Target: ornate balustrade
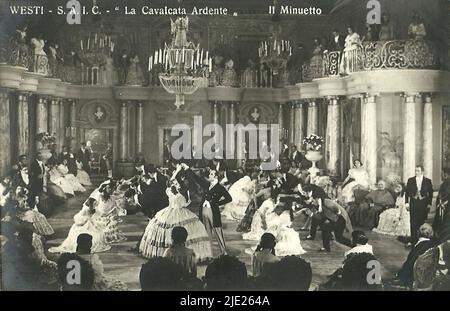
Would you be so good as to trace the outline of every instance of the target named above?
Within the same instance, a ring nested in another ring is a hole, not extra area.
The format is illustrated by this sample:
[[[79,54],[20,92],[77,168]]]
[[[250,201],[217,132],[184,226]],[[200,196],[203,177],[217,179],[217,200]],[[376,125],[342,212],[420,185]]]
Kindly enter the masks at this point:
[[[335,51],[323,53],[322,63],[323,71],[316,70],[308,63],[304,64],[303,69],[303,81],[307,82],[317,78],[337,76],[341,74],[346,74],[354,72],[377,70],[402,69],[439,69],[438,53],[432,42],[421,40],[396,40],[390,41],[366,42],[351,51],[345,52]]]

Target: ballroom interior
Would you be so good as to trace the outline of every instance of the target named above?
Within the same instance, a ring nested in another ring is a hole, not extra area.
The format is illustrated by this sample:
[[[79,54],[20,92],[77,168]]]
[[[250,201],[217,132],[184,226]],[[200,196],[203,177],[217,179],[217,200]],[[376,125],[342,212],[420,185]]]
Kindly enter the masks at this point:
[[[108,143],[112,144],[114,171],[129,176],[135,156],[141,152],[149,163],[163,164],[163,142],[171,140],[170,129],[177,123],[192,125],[194,115],[202,116],[204,124],[248,124],[253,122],[251,114],[256,108],[259,123],[277,124],[281,127],[280,140],[301,149],[305,135],[316,134],[325,138],[323,158],[318,165],[332,176],[344,178],[354,159],[361,159],[373,181],[394,173],[404,180],[413,174],[415,165],[422,164],[435,185],[439,184],[442,170],[449,167],[450,78],[448,56],[448,5],[443,1],[416,1],[403,1],[380,1],[383,12],[390,12],[394,32],[394,42],[364,45],[363,61],[346,76],[339,74],[333,53],[324,58],[321,70],[314,72],[307,67],[312,54],[314,38],[328,38],[334,28],[345,35],[345,25],[353,25],[357,33],[364,34],[367,11],[364,1],[321,1],[325,14],[318,16],[301,16],[281,15],[277,18],[257,12],[266,6],[228,1],[227,6],[251,11],[237,16],[190,16],[189,21],[188,39],[210,53],[214,73],[224,68],[226,60],[232,59],[231,69],[226,79],[211,78],[185,99],[181,108],[174,105],[175,96],[166,91],[157,77],[160,67],[148,64],[151,57],[170,41],[170,20],[168,16],[86,16],[80,25],[68,25],[64,18],[49,18],[39,15],[16,17],[7,13],[7,0],[2,7],[2,36],[11,36],[15,29],[28,25],[27,37],[42,36],[49,46],[57,44],[60,57],[75,53],[82,61],[66,68],[73,74],[57,72],[38,73],[36,68],[11,65],[4,56],[0,66],[2,146],[11,146],[1,149],[0,166],[2,176],[20,154],[34,154],[37,148],[34,138],[40,132],[55,133],[58,151],[66,144],[76,148],[81,142],[92,141],[97,156],[104,151]],[[407,55],[408,25],[415,10],[422,14],[427,30],[427,45],[412,47],[414,55]],[[257,53],[262,43],[275,39],[289,42],[290,53],[276,63],[261,67],[262,59]],[[133,86],[120,76],[120,58],[132,54],[138,56],[142,77]],[[101,77],[107,58],[113,60],[116,78],[109,82]],[[236,160],[229,160],[231,166],[238,165]]]
[[[313,133],[323,138],[321,158],[316,164],[322,173],[340,182],[346,178],[354,160],[359,159],[367,171],[372,185],[383,179],[393,184],[413,177],[416,165],[423,165],[425,176],[430,178],[436,192],[443,181],[442,172],[450,168],[450,3],[445,0],[379,0],[381,12],[389,14],[393,33],[389,40],[362,40],[356,52],[347,56],[350,60],[345,72],[341,70],[344,52],[329,50],[324,46],[318,52],[314,40],[328,46],[335,30],[345,38],[349,24],[361,38],[366,37],[367,1],[355,0],[220,0],[198,1],[152,0],[151,5],[157,7],[199,6],[224,7],[237,14],[219,15],[188,15],[189,23],[184,40],[187,48],[173,48],[173,28],[186,26],[175,24],[176,16],[114,13],[115,6],[124,6],[124,1],[78,0],[89,9],[95,3],[112,14],[81,16],[81,24],[68,24],[65,16],[46,12],[42,15],[12,15],[9,7],[18,1],[6,0],[0,2],[0,176],[6,176],[24,153],[31,161],[38,152],[51,148],[36,138],[48,132],[58,154],[68,145],[75,152],[83,142],[90,141],[93,153],[91,181],[96,186],[108,177],[101,170],[101,159],[110,149],[113,176],[133,177],[137,158],[144,157],[147,163],[164,166],[166,158],[165,147],[177,138],[170,135],[172,129],[184,124],[193,130],[194,116],[201,116],[203,124],[240,124],[244,125],[277,124],[281,130],[277,138],[281,144],[307,151],[302,140]],[[140,238],[148,219],[139,215],[130,215],[120,227],[129,240],[117,244],[112,251],[101,254],[106,272],[127,284],[130,289],[139,289],[138,274],[144,259],[127,252]],[[318,241],[306,241],[302,235],[302,243],[309,252],[304,256],[314,265],[313,287],[323,282],[341,265],[345,246],[337,245],[330,254],[311,251],[320,246]],[[408,252],[394,237],[368,232],[370,240],[383,262],[383,274],[393,278]],[[56,233],[46,246],[58,246],[64,239],[87,195],[69,198],[49,221]],[[230,252],[251,267],[250,257],[243,251],[253,243],[242,240],[234,222],[224,221],[225,236]],[[272,5],[316,6],[322,9],[322,15],[268,15],[267,8]],[[414,14],[419,14],[427,33],[423,39],[411,38],[409,27]],[[179,58],[188,57],[192,63],[181,75],[189,80],[179,81]],[[226,159],[227,166],[233,170],[241,165],[240,160]],[[45,45],[38,54],[36,46],[29,46],[33,39]],[[125,5],[140,7],[143,1],[129,0]],[[24,0],[19,4],[36,6],[36,1]],[[47,0],[46,6],[61,4],[56,0]],[[205,274],[203,265],[198,275]],[[214,254],[220,250],[214,244]],[[302,225],[293,223],[296,230]]]

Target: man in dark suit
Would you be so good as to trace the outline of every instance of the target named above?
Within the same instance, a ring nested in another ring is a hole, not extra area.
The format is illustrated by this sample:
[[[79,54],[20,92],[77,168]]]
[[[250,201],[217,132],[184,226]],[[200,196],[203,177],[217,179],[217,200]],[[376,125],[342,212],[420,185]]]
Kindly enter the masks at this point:
[[[139,183],[138,196],[138,200],[143,212],[147,217],[151,218],[160,210],[168,206],[168,199],[167,195],[165,191],[167,186],[167,179],[163,175],[159,173],[153,165],[150,164],[145,167],[145,173],[143,177]]]
[[[90,151],[87,147],[85,142],[82,142],[80,148],[77,152],[76,156],[78,160],[82,163],[84,171],[85,170],[90,176],[90,166],[91,158],[92,156]]]
[[[418,239],[417,232],[420,226],[426,222],[432,204],[433,192],[432,181],[423,175],[423,166],[417,165],[415,171],[415,176],[408,179],[406,187],[406,202],[409,206],[410,215],[411,237],[411,243],[416,244]]]
[[[351,248],[351,240],[347,238],[343,235],[346,230],[351,234],[353,230],[349,216],[344,208],[332,200],[321,197],[320,193],[315,193],[311,189],[308,194],[310,196],[314,199],[313,204],[315,208],[313,211],[313,216],[317,221],[322,230],[322,235],[323,247],[319,250],[329,252],[331,251],[330,244],[333,231],[334,233],[336,241]],[[308,239],[314,239],[314,236],[309,236]],[[310,232],[314,235],[316,232]]]
[[[31,195],[30,198],[30,203],[33,203],[36,196],[38,196],[42,194],[44,190],[44,181],[46,169],[45,171],[45,165],[43,162],[43,157],[42,152],[39,151],[37,154],[35,159],[30,163],[29,176],[29,186]]]
[[[281,173],[282,173],[281,180],[281,192],[284,194],[292,194],[297,186],[299,182],[298,178],[288,172],[290,168],[286,167],[283,167]]]
[[[333,51],[341,51],[344,49],[345,45],[345,39],[343,35],[341,35],[337,29],[334,29],[332,33],[332,37],[330,42],[329,45],[328,49],[330,52]]]
[[[199,185],[205,192],[203,196],[199,213],[200,218],[206,228],[212,243],[212,235],[214,234],[218,242],[222,255],[227,253],[222,227],[220,207],[232,201],[232,197],[228,192],[225,187],[219,184],[219,173],[215,170],[210,170],[207,181],[204,179],[192,172],[186,164],[182,164],[183,168],[186,172],[187,176],[199,184]]]
[[[291,147],[291,153],[289,158],[291,162],[293,162],[297,164],[301,163],[303,159],[303,156],[300,151],[298,151],[296,146],[294,145],[292,146]]]
[[[435,246],[435,244],[432,240],[433,235],[433,231],[432,227],[428,224],[424,224],[419,227],[418,233],[418,241],[413,247],[408,255],[408,256],[397,275],[397,279],[405,286],[412,286],[414,281],[414,265],[419,256],[425,253],[426,251]]]

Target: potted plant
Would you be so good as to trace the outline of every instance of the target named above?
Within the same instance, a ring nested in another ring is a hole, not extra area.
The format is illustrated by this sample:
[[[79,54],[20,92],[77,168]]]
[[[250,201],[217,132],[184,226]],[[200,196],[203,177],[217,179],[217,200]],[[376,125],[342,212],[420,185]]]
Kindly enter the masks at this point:
[[[309,170],[310,174],[311,174],[311,178],[315,177],[319,172],[320,170],[316,167],[316,162],[320,161],[323,157],[321,150],[323,146],[324,142],[323,138],[319,136],[314,134],[310,134],[309,136],[305,137],[303,141],[303,145],[305,145],[307,151],[305,156],[307,160],[311,161],[312,162],[312,166]]]

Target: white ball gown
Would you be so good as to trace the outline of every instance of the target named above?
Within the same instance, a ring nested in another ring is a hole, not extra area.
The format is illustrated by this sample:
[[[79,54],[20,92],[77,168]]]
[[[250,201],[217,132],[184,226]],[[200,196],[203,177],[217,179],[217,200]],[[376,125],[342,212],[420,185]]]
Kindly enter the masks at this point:
[[[213,258],[212,253],[212,247],[209,237],[203,224],[195,214],[186,208],[189,204],[184,196],[179,193],[174,194],[169,188],[166,190],[169,200],[169,206],[159,211],[149,222],[146,228],[140,244],[139,250],[142,255],[147,258],[154,257],[163,256],[166,250],[172,245],[171,232],[174,227],[181,226],[187,230],[188,234],[186,246],[194,251],[199,262],[204,261],[208,259]]]
[[[64,178],[61,171],[66,172],[65,167],[60,165],[60,166],[52,168],[49,173],[50,177],[50,181],[61,188],[64,193],[68,195],[73,196],[75,195],[74,190],[74,189],[69,181]]]
[[[368,172],[363,168],[351,168],[348,173],[349,177],[354,180],[346,184],[342,190],[341,197],[342,195],[342,202],[347,203],[354,202],[355,198],[354,194],[354,190],[357,186],[365,189],[369,189],[370,183]]]
[[[259,241],[263,233],[268,232],[273,234],[277,241],[275,252],[277,256],[301,255],[306,253],[302,246],[298,232],[290,227],[292,223],[289,210],[284,211],[279,215],[273,211],[276,205],[271,199],[267,199],[262,205],[255,215],[252,224],[252,230],[248,233],[243,234],[244,239]],[[256,246],[251,249],[247,249],[245,253],[253,254],[256,248]]]
[[[255,182],[251,180],[250,176],[245,176],[238,180],[229,188],[229,192],[232,198],[232,202],[225,205],[223,210],[221,214],[228,219],[233,220],[241,220],[245,215],[246,210],[252,199],[254,194],[255,188]]]
[[[248,240],[259,241],[263,233],[265,233],[267,228],[266,221],[266,216],[271,213],[274,209],[276,205],[273,199],[269,198],[263,202],[254,215],[251,224],[251,229],[249,232],[242,235],[243,239]]]
[[[397,197],[396,202],[396,207],[388,209],[380,215],[378,227],[373,229],[374,232],[380,233],[393,236],[409,237],[411,233],[410,230],[410,212],[407,210],[405,202],[405,195]]]
[[[69,172],[67,166],[66,166],[62,164],[57,166],[57,168],[59,172],[64,178],[64,179],[68,181],[72,187],[75,193],[76,192],[85,192],[86,190],[79,182],[77,178],[77,177],[70,173]]]
[[[77,168],[77,175],[76,177],[79,183],[83,186],[92,186],[92,182],[91,182],[89,174],[84,170],[83,169],[83,165],[81,162],[77,161],[76,160]]]
[[[79,235],[84,233],[89,234],[94,238],[92,240],[93,244],[91,250],[92,253],[100,252],[108,250],[111,248],[106,242],[104,236],[103,228],[94,222],[93,216],[90,212],[89,206],[83,205],[82,210],[73,217],[74,223],[71,227],[68,234],[67,238],[63,241],[61,245],[57,247],[51,247],[49,250],[50,253],[72,253],[76,252],[77,244],[77,239]]]

